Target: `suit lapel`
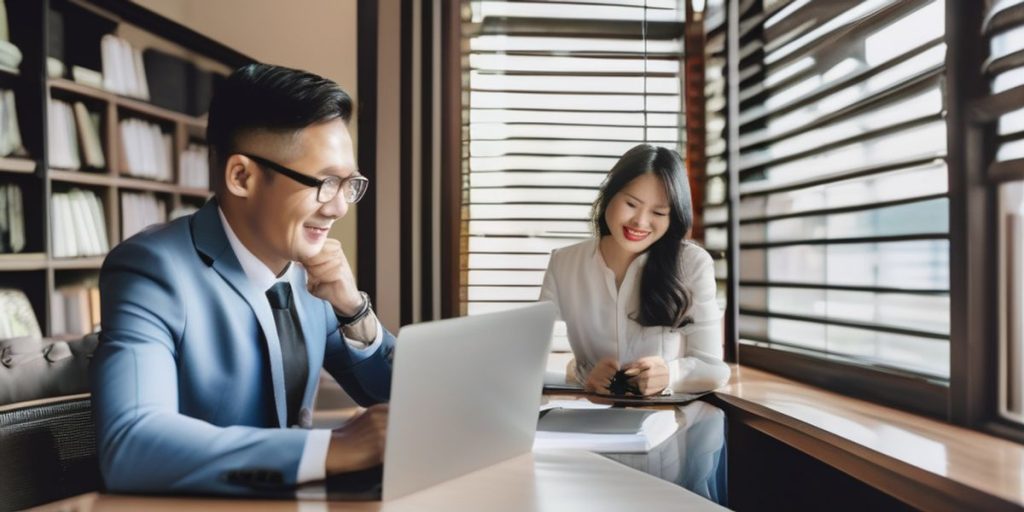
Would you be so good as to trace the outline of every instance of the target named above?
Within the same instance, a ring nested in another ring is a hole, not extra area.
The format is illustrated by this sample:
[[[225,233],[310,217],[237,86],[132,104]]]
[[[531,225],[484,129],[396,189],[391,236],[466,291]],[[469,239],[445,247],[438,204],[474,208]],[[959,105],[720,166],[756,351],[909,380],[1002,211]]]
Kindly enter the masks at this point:
[[[211,266],[248,305],[256,317],[264,336],[269,361],[274,399],[279,426],[286,426],[286,406],[283,364],[279,340],[276,327],[269,304],[263,293],[253,288],[231,248],[223,228],[215,199],[211,199],[190,219],[194,245],[206,263]]]

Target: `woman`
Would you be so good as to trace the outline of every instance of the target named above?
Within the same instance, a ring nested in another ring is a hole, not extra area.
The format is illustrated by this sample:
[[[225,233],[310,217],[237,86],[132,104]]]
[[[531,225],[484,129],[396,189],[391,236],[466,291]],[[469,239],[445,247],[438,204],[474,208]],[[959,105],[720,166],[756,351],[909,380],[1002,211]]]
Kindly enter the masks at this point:
[[[586,390],[601,393],[618,392],[623,382],[632,393],[654,395],[669,390],[688,393],[709,391],[725,384],[731,372],[722,360],[721,314],[715,299],[716,290],[712,259],[705,250],[683,239],[693,223],[690,191],[682,159],[674,150],[642,144],[627,151],[609,173],[594,204],[593,219],[596,237],[552,252],[539,300],[553,301],[567,326],[568,338],[575,357],[567,367],[567,381],[581,383]]]

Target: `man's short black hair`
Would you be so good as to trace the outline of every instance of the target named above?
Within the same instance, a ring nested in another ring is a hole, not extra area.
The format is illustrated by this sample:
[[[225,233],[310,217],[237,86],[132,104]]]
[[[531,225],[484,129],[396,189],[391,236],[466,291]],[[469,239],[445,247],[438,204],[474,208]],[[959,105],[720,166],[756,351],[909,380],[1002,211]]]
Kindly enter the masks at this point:
[[[347,125],[352,115],[352,99],[337,83],[312,73],[280,66],[261,64],[248,64],[234,71],[216,90],[210,105],[207,128],[207,140],[210,147],[211,182],[214,191],[219,193],[223,185],[224,166],[229,156],[237,151],[240,138],[255,132],[263,131],[285,135],[293,134],[311,125],[341,118]]]

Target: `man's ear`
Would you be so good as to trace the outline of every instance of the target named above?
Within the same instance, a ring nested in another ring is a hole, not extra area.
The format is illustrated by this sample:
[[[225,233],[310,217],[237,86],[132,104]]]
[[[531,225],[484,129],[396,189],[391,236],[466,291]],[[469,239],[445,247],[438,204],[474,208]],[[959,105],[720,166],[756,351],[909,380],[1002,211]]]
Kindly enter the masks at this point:
[[[225,165],[224,172],[225,188],[229,194],[239,197],[245,198],[250,197],[253,192],[256,185],[256,176],[254,172],[256,163],[247,157],[237,154],[233,154],[228,159]]]

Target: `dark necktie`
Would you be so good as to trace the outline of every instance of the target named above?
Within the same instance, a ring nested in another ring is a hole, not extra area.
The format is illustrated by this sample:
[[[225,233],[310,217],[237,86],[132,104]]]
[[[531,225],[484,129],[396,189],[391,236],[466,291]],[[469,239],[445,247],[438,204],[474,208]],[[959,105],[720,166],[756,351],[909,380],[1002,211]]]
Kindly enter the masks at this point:
[[[282,357],[286,390],[287,426],[295,425],[302,400],[308,373],[308,359],[304,339],[294,303],[293,304],[290,284],[286,282],[277,282],[266,292],[274,318],[279,339]]]

